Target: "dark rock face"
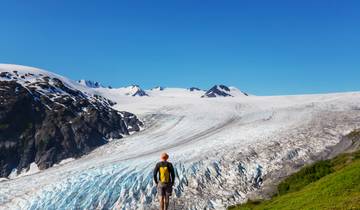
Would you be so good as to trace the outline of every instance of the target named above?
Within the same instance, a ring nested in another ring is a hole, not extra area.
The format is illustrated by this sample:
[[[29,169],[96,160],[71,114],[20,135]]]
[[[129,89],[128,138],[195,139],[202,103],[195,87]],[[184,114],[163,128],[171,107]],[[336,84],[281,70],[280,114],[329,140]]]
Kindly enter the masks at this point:
[[[29,167],[32,162],[36,163],[40,169],[45,169],[64,159],[72,157],[78,157],[89,152],[100,145],[107,143],[107,139],[114,138],[120,138],[134,131],[139,131],[142,124],[135,115],[127,112],[119,112],[111,108],[112,102],[100,96],[90,96],[80,91],[66,86],[60,79],[44,76],[33,80],[18,82],[17,73],[0,72],[0,90],[0,177],[5,177],[9,175],[12,170],[16,168],[18,172]],[[21,75],[22,80],[33,75]]]
[[[211,97],[209,98],[221,96],[224,97],[234,97],[230,94],[230,90],[227,86],[223,85],[216,85],[214,86],[205,93],[202,97]]]

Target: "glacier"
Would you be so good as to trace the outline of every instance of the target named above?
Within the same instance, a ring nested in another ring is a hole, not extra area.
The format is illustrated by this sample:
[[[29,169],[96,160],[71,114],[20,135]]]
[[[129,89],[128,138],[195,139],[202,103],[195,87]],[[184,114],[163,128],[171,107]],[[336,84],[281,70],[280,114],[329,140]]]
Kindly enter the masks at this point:
[[[202,92],[176,88],[167,88],[162,91],[147,90],[149,97],[129,97],[115,89],[101,88],[86,89],[89,93],[98,94],[116,102],[115,109],[126,110],[136,114],[144,123],[145,127],[139,132],[121,139],[115,139],[84,156],[29,175],[0,180],[0,209],[154,209],[158,209],[156,188],[152,180],[152,171],[162,151],[170,153],[170,160],[176,168],[176,180],[170,205],[170,209],[225,209],[230,205],[246,201],[252,194],[261,192],[264,186],[270,185],[301,167],[318,159],[341,140],[342,136],[355,129],[360,128],[360,92],[287,96],[257,96],[222,98],[201,98]]]

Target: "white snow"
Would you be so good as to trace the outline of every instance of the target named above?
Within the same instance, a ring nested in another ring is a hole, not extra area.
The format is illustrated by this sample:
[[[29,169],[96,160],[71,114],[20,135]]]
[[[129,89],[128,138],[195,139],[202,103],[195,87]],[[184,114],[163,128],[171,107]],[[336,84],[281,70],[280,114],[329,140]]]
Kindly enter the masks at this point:
[[[235,97],[242,97],[246,96],[244,94],[244,92],[243,92],[237,88],[232,86],[229,87],[230,90],[230,94]]]
[[[34,76],[30,77],[32,81],[36,81],[41,75],[58,78],[60,79],[68,85],[74,88],[75,89],[81,89],[79,90],[86,88],[74,81],[68,79],[60,75],[41,69],[37,68],[19,65],[11,64],[0,64],[0,72],[8,72],[13,73],[13,71],[17,71],[18,72],[20,76],[29,73],[34,74]],[[18,77],[19,80],[22,81],[21,78]],[[1,76],[0,80],[2,80]]]
[[[8,178],[11,179],[15,179],[21,177],[30,175],[38,173],[40,170],[35,162],[33,162],[32,164],[31,162],[29,169],[24,169],[18,174],[17,175],[17,170],[15,169],[12,171]]]
[[[152,170],[161,152],[165,151],[170,154],[170,159],[175,165],[177,172],[177,178],[174,192],[175,204],[178,209],[224,209],[228,205],[244,201],[248,194],[256,190],[258,185],[261,186],[260,178],[279,170],[287,163],[305,164],[312,161],[311,157],[321,152],[329,146],[336,144],[344,133],[360,127],[360,110],[356,108],[360,102],[360,92],[312,95],[253,97],[199,98],[205,92],[191,91],[179,88],[167,88],[162,91],[148,90],[149,97],[127,97],[123,89],[96,88],[98,89],[88,90],[117,102],[114,108],[131,112],[139,116],[145,123],[144,129],[140,132],[119,140],[115,139],[87,155],[58,166],[30,175],[6,181],[0,182],[0,209],[50,209],[54,208],[67,209],[94,209],[98,208],[131,209],[157,209],[156,189],[152,181]]]
[[[115,91],[119,94],[125,95],[128,96],[136,96],[135,94],[142,89],[140,87],[136,85],[134,85],[130,86],[121,88],[114,89],[113,91]]]
[[[0,178],[0,182],[8,181],[8,178]]]
[[[57,164],[54,164],[54,167],[63,165],[71,162],[75,160],[75,158],[66,158],[68,159],[64,159]]]

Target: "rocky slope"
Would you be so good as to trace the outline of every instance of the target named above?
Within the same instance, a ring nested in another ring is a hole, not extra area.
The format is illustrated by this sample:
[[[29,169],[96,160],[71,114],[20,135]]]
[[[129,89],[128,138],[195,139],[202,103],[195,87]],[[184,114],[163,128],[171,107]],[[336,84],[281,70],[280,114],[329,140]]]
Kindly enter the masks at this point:
[[[34,161],[40,169],[45,169],[64,159],[72,157],[78,157],[89,152],[95,148],[106,143],[109,139],[120,138],[134,131],[139,131],[142,124],[135,115],[127,112],[119,112],[110,107],[115,103],[99,95],[92,95],[78,89],[63,78],[41,70],[12,65],[0,65],[0,177],[7,177],[15,168],[18,173],[28,168]]]

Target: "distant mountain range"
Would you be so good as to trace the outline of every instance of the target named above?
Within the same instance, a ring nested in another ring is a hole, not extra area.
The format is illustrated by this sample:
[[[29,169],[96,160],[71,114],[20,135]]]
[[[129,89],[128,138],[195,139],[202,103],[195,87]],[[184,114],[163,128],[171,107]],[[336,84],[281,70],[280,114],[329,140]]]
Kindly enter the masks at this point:
[[[203,90],[199,88],[195,87],[191,87],[187,89],[183,89],[192,92],[202,92],[204,93],[200,96],[203,98],[227,97],[229,97],[250,96],[246,93],[241,91],[235,87],[229,87],[225,85],[219,84],[221,85],[215,85],[208,90]],[[113,89],[117,89],[125,95],[130,96],[139,96],[141,97],[146,96],[150,96],[149,92],[159,91],[163,91],[169,88],[167,88],[160,86],[155,87],[150,89],[151,90],[146,90],[142,89],[139,85],[131,85],[131,86],[119,88],[115,88]],[[83,85],[90,88],[107,88],[103,86],[98,82],[96,82],[89,80],[78,80],[79,84]],[[106,87],[111,89],[113,88],[111,87]]]

